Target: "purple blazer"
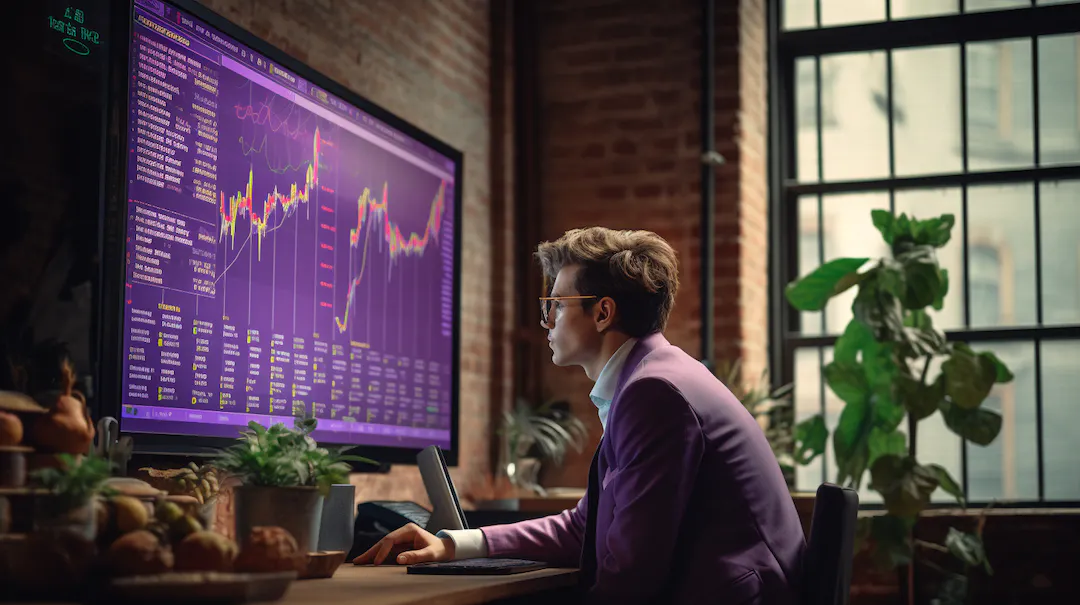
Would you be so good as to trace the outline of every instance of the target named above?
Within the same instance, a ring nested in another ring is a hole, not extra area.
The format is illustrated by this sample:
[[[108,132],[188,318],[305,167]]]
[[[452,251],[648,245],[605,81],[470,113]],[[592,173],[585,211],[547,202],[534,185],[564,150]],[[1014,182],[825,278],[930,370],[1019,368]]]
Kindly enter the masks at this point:
[[[520,557],[576,568],[584,560],[596,561],[586,599],[591,603],[744,604],[796,604],[805,542],[800,520],[778,464],[761,428],[734,395],[700,363],[657,333],[641,339],[632,350],[622,370],[609,413],[606,431],[593,462],[596,482],[574,509],[543,518],[482,528],[490,557]],[[590,500],[595,501],[595,526],[586,531]],[[583,548],[594,548],[595,558],[583,555]]]

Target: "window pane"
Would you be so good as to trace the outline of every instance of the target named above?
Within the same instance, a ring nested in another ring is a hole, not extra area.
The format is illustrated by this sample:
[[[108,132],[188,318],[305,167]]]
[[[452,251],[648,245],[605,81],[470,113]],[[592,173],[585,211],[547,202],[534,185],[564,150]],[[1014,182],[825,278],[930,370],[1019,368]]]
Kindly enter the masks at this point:
[[[795,420],[796,424],[821,412],[821,395],[822,365],[818,348],[800,348],[794,352],[794,376],[793,399]],[[807,465],[796,465],[795,474],[795,486],[798,491],[815,491],[822,482],[822,457],[820,456]],[[831,449],[831,438],[827,445],[827,449]]]
[[[801,196],[799,200],[798,247],[798,277],[805,276],[822,264],[820,244],[820,234],[818,222],[818,195],[813,195]],[[823,331],[822,326],[822,311],[801,312],[800,318],[801,334],[806,335],[821,335]]]
[[[968,195],[968,268],[970,295],[970,326],[980,328],[1036,324],[1035,301],[1033,188],[1031,184],[1012,185],[970,187]]]
[[[819,172],[817,98],[817,70],[815,57],[805,57],[796,60],[796,89],[795,93],[796,111],[795,115],[797,138],[797,179],[801,182],[817,182]]]
[[[787,30],[811,28],[815,28],[815,0],[783,0],[783,29]]]
[[[919,422],[917,432],[916,457],[922,465],[932,463],[942,465],[957,482],[962,484],[962,459],[961,455],[962,445],[961,439],[945,425],[940,413],[935,413]],[[941,365],[944,359],[937,356],[930,364],[927,374],[927,382],[932,383],[941,372]],[[931,495],[932,502],[955,502],[955,498],[939,489]],[[903,429],[906,434],[906,421]]]
[[[1002,415],[1002,428],[996,440],[984,447],[968,442],[967,447],[969,499],[977,501],[1004,500],[1038,500],[1037,433],[1035,395],[1034,346],[1032,342],[985,342],[971,345],[977,352],[992,351],[1009,367],[1015,377],[1011,383],[995,385],[982,406]]]
[[[1039,125],[1040,165],[1048,165],[1080,162],[1080,90],[1078,80],[1080,47],[1077,34],[1039,37]]]
[[[1013,40],[971,43],[966,45],[967,75],[966,82],[967,92],[968,164],[970,170],[983,170],[1031,167],[1033,163],[1033,94],[1031,44],[1030,38]]]
[[[905,213],[921,220],[940,216],[947,213],[955,215],[955,222],[950,241],[942,248],[937,251],[939,264],[949,273],[949,289],[946,295],[944,307],[940,312],[928,307],[928,311],[938,329],[948,330],[962,328],[964,324],[964,297],[963,228],[961,189],[957,188],[944,189],[927,189],[897,190],[894,198],[896,215]]]
[[[822,212],[824,245],[824,258],[825,262],[842,257],[867,257],[874,259],[889,254],[889,249],[872,223],[871,211],[877,209],[889,210],[888,194],[884,192],[862,192],[858,193],[824,195]],[[851,305],[857,290],[853,288],[830,300],[825,309],[825,327],[827,332],[833,334],[841,333],[852,318]]]
[[[965,12],[975,12],[991,10],[996,10],[1021,7],[1030,5],[1030,0],[966,0],[965,5]]]
[[[1043,296],[1042,303],[1044,324],[1080,324],[1080,181],[1063,181],[1059,182],[1045,182],[1040,185],[1040,242],[1042,253],[1041,267]]]
[[[826,95],[836,107],[832,110],[836,123],[822,125],[824,178],[830,181],[888,177],[888,132],[885,99],[885,51],[876,52],[830,55],[821,57],[823,106]],[[831,74],[828,81],[823,76],[827,73]]]
[[[837,465],[833,445],[832,436],[838,424],[839,418],[846,404],[825,384],[825,418],[830,437],[826,453],[827,482],[838,482]],[[860,503],[881,503],[883,500],[880,494],[869,487],[870,475],[868,471],[862,476],[858,491]],[[833,351],[831,347],[823,350],[823,366],[831,362],[833,358]]]
[[[1080,340],[1064,341],[1042,341],[1041,346],[1043,416],[1043,431],[1045,498],[1049,500],[1080,500],[1080,467],[1077,463],[1076,429],[1080,424],[1080,401],[1076,398],[1080,390],[1080,374],[1077,370],[1077,361],[1080,357]]]
[[[958,12],[958,0],[892,0],[890,10],[893,19],[934,16],[948,14],[954,14]]]
[[[893,51],[893,114],[895,146],[895,171],[898,176],[903,176],[962,171],[960,109],[959,45],[949,45]]]
[[[885,0],[821,0],[821,19],[823,27],[828,26],[857,23],[875,22],[885,20]]]

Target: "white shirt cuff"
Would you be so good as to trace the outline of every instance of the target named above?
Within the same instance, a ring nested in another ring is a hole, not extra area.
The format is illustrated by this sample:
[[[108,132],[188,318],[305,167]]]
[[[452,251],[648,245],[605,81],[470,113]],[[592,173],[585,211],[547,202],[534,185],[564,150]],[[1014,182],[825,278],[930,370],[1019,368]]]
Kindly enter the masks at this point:
[[[455,545],[455,560],[478,558],[484,558],[488,556],[487,542],[481,529],[466,529],[464,530],[440,530],[435,537],[451,539]]]

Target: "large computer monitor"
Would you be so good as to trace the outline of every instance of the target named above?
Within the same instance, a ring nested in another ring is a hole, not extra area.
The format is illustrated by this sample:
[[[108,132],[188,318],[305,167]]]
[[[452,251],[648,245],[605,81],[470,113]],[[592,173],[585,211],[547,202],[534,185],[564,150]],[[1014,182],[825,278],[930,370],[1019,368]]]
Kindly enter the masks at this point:
[[[121,431],[134,437],[136,452],[193,453],[224,443],[250,421],[291,424],[296,416],[316,416],[319,442],[359,446],[356,450],[384,462],[413,462],[424,447],[438,445],[456,465],[458,415],[458,323],[462,154],[194,3],[136,0],[127,6],[129,31],[118,110],[122,157],[117,161],[121,260],[122,300],[118,300],[116,398]]]

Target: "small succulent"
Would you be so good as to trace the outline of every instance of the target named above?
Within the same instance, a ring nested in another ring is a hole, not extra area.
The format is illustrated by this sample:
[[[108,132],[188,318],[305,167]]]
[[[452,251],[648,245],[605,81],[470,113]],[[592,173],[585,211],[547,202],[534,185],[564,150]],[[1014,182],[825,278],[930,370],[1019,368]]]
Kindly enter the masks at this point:
[[[253,421],[248,424],[248,430],[242,431],[237,443],[221,451],[211,463],[223,473],[238,478],[242,484],[250,486],[281,487],[315,486],[325,495],[329,493],[330,485],[347,482],[351,468],[348,462],[353,461],[377,465],[373,460],[357,456],[346,455],[339,449],[320,447],[310,435],[318,423],[315,418],[298,418],[292,430],[280,422],[267,428]]]

